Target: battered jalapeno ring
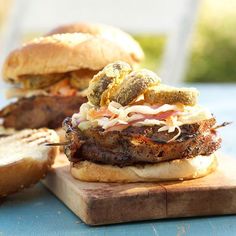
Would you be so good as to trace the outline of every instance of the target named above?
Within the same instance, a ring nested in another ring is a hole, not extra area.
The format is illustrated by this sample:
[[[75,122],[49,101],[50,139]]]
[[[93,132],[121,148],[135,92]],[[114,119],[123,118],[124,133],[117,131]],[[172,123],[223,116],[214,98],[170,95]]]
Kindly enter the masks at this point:
[[[138,96],[142,94],[151,86],[158,85],[161,81],[159,77],[154,73],[153,72],[146,69],[142,69],[142,70],[132,72],[128,75],[126,77],[116,92],[112,99],[113,100],[119,103],[124,106],[125,106],[131,103],[136,100]]]
[[[145,92],[144,97],[145,101],[151,104],[157,104],[155,103],[164,104],[173,104],[180,103],[184,105],[194,106],[197,102],[198,95],[199,95],[198,91],[194,88],[177,88],[169,86],[163,85],[160,86],[152,87]]]
[[[58,74],[53,74],[35,75],[28,75],[20,76],[20,80],[21,80],[25,89],[40,89],[48,87],[52,85],[65,78],[67,75],[66,73],[62,74]]]
[[[88,100],[93,104],[99,106],[103,106],[109,103],[110,101],[111,96],[117,89],[117,88],[121,83],[124,79],[127,74],[131,72],[132,69],[130,65],[124,62],[118,62],[120,61],[113,63],[109,64],[101,71],[96,75],[93,78],[90,82],[87,94]]]

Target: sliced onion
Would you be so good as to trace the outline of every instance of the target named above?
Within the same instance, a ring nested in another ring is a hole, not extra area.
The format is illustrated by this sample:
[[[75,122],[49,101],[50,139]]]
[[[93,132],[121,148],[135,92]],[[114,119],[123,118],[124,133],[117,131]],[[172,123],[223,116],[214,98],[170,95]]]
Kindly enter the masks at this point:
[[[128,106],[123,106],[116,102],[112,101],[104,111],[104,107],[99,108],[89,103],[89,102],[82,105],[80,109],[80,113],[73,116],[73,124],[77,124],[82,121],[87,120],[91,122],[95,122],[104,129],[110,130],[113,126],[119,129],[129,126],[162,125],[157,132],[167,131],[170,133],[174,132],[176,128],[179,130],[178,135],[176,135],[176,139],[180,134],[180,130],[179,126],[185,124],[194,122],[212,117],[212,115],[205,109],[201,107],[197,106],[192,107],[184,106],[180,109],[178,105],[171,105],[167,104],[161,105],[152,105],[148,104],[140,105],[139,104]],[[94,108],[99,115],[95,116],[89,115],[89,111]],[[103,115],[106,113],[108,115]],[[172,140],[175,138],[173,136]],[[77,120],[77,123],[74,121]]]
[[[174,137],[167,141],[169,142],[166,143],[169,143],[175,140],[180,136],[181,132],[181,131],[180,127],[176,126],[175,128],[177,128],[178,132]]]
[[[166,104],[156,109],[151,108],[150,106],[144,105],[139,105],[131,106],[127,108],[126,107],[125,114],[127,115],[132,112],[134,112],[144,114],[154,114],[152,115],[167,111],[172,111],[170,110],[178,111],[178,109],[176,105],[172,105]]]
[[[113,131],[121,131],[129,127],[131,125],[127,124],[126,125],[124,124],[118,124],[120,125],[116,125],[111,127],[105,130],[108,132]]]
[[[135,114],[133,115],[128,118],[128,122],[131,122],[140,120],[144,120],[145,118],[145,116],[141,114]]]
[[[113,101],[111,102],[110,102],[108,106],[108,110],[115,114],[119,115],[120,111],[119,109],[123,107],[118,103]]]
[[[159,120],[153,119],[143,119],[145,120],[134,123],[134,126],[148,126],[159,125],[163,125],[166,123],[164,122]]]

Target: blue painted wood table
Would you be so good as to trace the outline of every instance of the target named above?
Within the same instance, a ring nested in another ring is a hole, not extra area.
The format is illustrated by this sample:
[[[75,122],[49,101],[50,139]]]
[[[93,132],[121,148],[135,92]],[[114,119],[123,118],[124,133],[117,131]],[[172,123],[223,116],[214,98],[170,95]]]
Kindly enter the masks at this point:
[[[106,226],[90,227],[84,224],[68,209],[41,184],[39,182],[36,186],[21,193],[11,196],[0,202],[0,235],[79,235],[127,235],[131,236],[146,235],[226,235],[236,235],[236,215],[195,218],[160,220],[132,223]],[[226,121],[235,121],[236,113],[236,84],[224,85],[201,85],[193,84],[201,91],[200,104],[207,106],[215,115],[219,122]],[[236,148],[235,144],[236,136],[236,123],[220,131],[223,138],[222,152],[229,155],[236,157]],[[1,105],[5,102],[1,99]]]

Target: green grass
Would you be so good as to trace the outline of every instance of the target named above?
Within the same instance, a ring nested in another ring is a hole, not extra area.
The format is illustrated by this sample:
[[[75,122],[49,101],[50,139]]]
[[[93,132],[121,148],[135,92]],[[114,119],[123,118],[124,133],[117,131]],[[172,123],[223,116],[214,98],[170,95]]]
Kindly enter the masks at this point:
[[[152,35],[134,35],[134,37],[140,44],[143,49],[145,54],[145,58],[141,66],[145,68],[152,70],[156,71],[155,70],[160,67],[160,65],[162,58],[163,53],[166,41],[166,39],[164,36]]]
[[[187,73],[186,80],[190,82],[236,82],[236,22],[234,18],[232,21],[226,19],[223,25],[222,23],[222,27],[214,27],[210,24],[202,22],[199,26],[198,31],[198,36],[193,44],[192,52],[188,69]]]
[[[228,18],[223,20],[225,21],[214,25],[211,21],[201,21],[197,28],[195,36],[193,38],[192,47],[190,53],[190,59],[184,80],[188,82],[227,82],[236,82],[236,18]],[[140,44],[143,49],[146,56],[142,66],[155,71],[160,65],[166,40],[165,37],[156,35],[136,35],[135,38]]]

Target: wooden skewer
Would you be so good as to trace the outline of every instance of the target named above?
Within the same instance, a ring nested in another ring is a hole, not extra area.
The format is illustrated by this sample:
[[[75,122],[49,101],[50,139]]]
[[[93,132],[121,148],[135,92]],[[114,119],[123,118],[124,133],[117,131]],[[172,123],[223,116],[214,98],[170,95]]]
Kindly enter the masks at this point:
[[[224,127],[233,123],[234,122],[223,122],[223,123],[212,128],[213,129],[215,130],[216,129]]]
[[[49,146],[64,146],[69,144],[72,142],[63,142],[61,143],[47,143],[44,145]]]

